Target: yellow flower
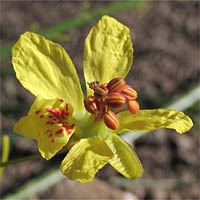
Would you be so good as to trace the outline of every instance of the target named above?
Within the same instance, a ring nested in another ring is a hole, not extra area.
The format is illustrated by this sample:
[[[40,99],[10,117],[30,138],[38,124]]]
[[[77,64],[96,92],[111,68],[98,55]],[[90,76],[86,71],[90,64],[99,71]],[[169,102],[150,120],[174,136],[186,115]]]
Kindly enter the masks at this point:
[[[63,48],[59,45],[46,39],[38,34],[27,32],[23,34],[14,46],[12,50],[12,61],[17,78],[26,89],[36,96],[36,98],[27,116],[23,117],[15,124],[14,131],[30,139],[34,139],[38,141],[38,147],[41,154],[45,159],[49,159],[53,156],[66,145],[69,150],[61,165],[61,172],[70,179],[85,182],[92,181],[97,171],[108,163],[125,176],[130,179],[135,179],[141,176],[143,169],[141,164],[135,152],[117,135],[127,131],[149,131],[161,128],[167,128],[174,129],[180,133],[188,131],[193,125],[191,119],[183,113],[175,110],[160,109],[152,110],[139,110],[139,105],[135,100],[137,97],[137,92],[123,81],[131,67],[133,60],[133,49],[129,29],[114,19],[108,16],[103,16],[96,26],[91,29],[85,41],[84,56],[83,64],[85,79],[87,87],[87,97],[85,100],[75,68],[69,56]],[[125,105],[128,105],[128,111],[123,110]]]

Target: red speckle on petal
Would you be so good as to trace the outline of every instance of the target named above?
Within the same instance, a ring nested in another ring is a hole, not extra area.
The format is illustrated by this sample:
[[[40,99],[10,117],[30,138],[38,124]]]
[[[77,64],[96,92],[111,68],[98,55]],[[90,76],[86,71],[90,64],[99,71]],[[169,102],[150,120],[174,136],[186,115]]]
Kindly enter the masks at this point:
[[[56,132],[57,135],[63,133],[64,130],[62,128],[57,131]]]
[[[39,110],[38,109],[35,113],[36,114],[38,114],[42,111]]]
[[[48,138],[52,137],[52,133],[50,133],[48,137],[50,137]]]
[[[41,120],[43,117],[44,119],[44,115],[40,115]]]
[[[75,124],[73,124],[68,128],[73,129],[75,125]]]
[[[46,124],[47,125],[52,125],[56,123],[56,122],[51,121],[47,121]]]
[[[54,113],[53,109],[49,108],[45,109],[50,113],[54,114]]]
[[[70,135],[72,132],[68,130],[67,134]]]
[[[65,103],[65,110],[68,111],[68,105],[69,104]]]
[[[69,112],[65,112],[64,115],[65,116],[69,116]]]
[[[68,127],[65,127],[65,129],[68,135],[72,134],[71,133],[71,132]]]
[[[51,141],[53,144],[55,141],[53,137]]]

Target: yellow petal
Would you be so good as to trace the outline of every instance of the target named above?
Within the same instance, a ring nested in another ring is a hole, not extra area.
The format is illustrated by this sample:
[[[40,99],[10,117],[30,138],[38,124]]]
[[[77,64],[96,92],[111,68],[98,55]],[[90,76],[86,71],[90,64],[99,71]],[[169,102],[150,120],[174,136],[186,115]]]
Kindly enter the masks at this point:
[[[84,54],[84,73],[86,82],[98,81],[101,83],[108,83],[112,79],[118,77],[125,78],[131,67],[133,60],[133,49],[131,40],[130,36],[130,32],[128,28],[113,18],[108,16],[103,16],[96,26],[93,27],[89,33],[85,41]],[[91,95],[92,92],[87,85],[87,94]]]
[[[57,99],[53,99],[49,100],[37,97],[30,110],[27,116],[22,118],[15,124],[14,131],[19,134],[24,136],[30,139],[34,139],[38,141],[38,147],[41,154],[47,160],[54,156],[58,151],[62,149],[63,146],[67,144],[70,137],[75,130],[75,125],[73,121],[72,121],[70,117],[72,114],[73,110],[71,106],[62,100]]]
[[[138,178],[142,175],[143,171],[143,168],[141,163],[137,155],[133,149],[124,141],[117,135],[115,134],[110,134],[110,136],[106,141],[106,142],[112,151],[114,155],[112,159],[109,162],[112,166],[114,168],[123,175],[128,178],[133,180]]]
[[[40,96],[46,99],[54,99],[59,98],[63,99],[68,102],[72,105],[76,112],[83,108],[83,96],[76,70],[69,56],[65,50],[59,45],[55,43],[50,41],[39,35],[34,33],[26,32],[20,38],[14,46],[12,50],[12,61],[16,75],[21,84],[32,93],[36,96]]]
[[[104,141],[99,137],[93,137],[86,139],[82,139],[76,144],[72,147],[67,155],[63,161],[62,160],[61,169],[62,173],[70,179],[73,180],[79,181],[83,183],[92,181],[97,171],[103,167],[109,160],[113,155],[110,149]]]
[[[191,119],[186,115],[182,112],[176,111],[178,110],[158,109],[154,109],[156,110],[139,110],[136,114],[132,114],[129,112],[123,112],[118,114],[118,116],[120,120],[120,125],[119,129],[114,132],[118,133],[122,133],[126,131],[150,131],[161,128],[167,128],[176,130],[177,132],[181,134],[190,130],[193,125],[193,123]]]

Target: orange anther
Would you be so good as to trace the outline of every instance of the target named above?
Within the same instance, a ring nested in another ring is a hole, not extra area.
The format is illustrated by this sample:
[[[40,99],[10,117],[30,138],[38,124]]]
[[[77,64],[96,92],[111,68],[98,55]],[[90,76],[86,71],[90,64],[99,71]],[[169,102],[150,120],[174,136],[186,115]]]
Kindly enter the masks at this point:
[[[122,93],[125,97],[127,101],[131,101],[136,99],[137,97],[137,92],[131,87],[132,86],[126,85],[121,92],[121,95]]]
[[[107,85],[107,89],[108,88],[110,92],[121,92],[125,86],[126,84],[126,82],[121,78],[116,78],[112,79]]]
[[[119,129],[118,128],[120,124],[119,119],[115,113],[109,110],[106,114],[105,112],[104,118],[104,122],[108,128],[109,128],[113,130]]]
[[[139,104],[137,101],[128,101],[128,107],[129,111],[133,114],[136,114],[139,109],[140,109]]]
[[[96,98],[100,98],[106,95],[107,95],[109,90],[108,91],[107,87],[103,84],[101,85],[100,86],[95,88],[94,91],[94,95]]]
[[[109,94],[105,97],[105,101],[106,105],[112,108],[117,108],[122,107],[125,103],[125,98],[122,94],[115,92],[113,92]]]
[[[98,109],[95,99],[95,97],[94,96],[90,96],[84,100],[84,104],[87,111],[93,114],[97,114],[99,112]]]

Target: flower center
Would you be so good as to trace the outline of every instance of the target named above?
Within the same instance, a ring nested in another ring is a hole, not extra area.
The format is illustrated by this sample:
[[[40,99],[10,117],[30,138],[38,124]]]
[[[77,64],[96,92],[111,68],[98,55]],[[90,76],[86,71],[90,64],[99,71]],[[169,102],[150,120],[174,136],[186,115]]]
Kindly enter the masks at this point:
[[[84,104],[87,111],[94,115],[96,115],[96,121],[100,121],[98,120],[103,119],[107,127],[114,130],[118,129],[118,128],[120,124],[118,116],[117,118],[117,113],[127,108],[132,114],[136,114],[139,109],[139,105],[137,101],[135,101],[137,97],[137,93],[131,86],[126,84],[125,80],[121,78],[113,78],[109,83],[105,83],[100,85],[98,81],[93,82],[89,83],[88,84],[91,89],[95,91],[93,96],[89,96],[84,100]]]

